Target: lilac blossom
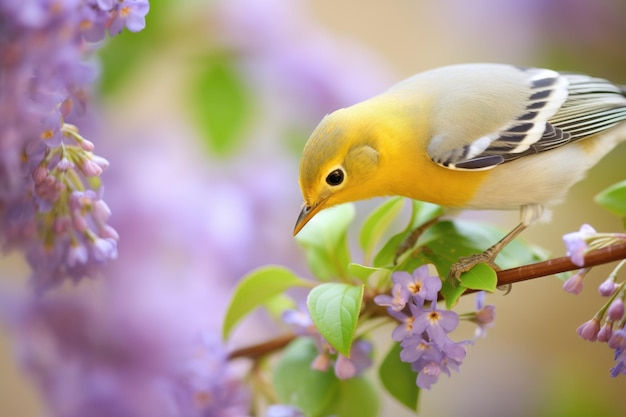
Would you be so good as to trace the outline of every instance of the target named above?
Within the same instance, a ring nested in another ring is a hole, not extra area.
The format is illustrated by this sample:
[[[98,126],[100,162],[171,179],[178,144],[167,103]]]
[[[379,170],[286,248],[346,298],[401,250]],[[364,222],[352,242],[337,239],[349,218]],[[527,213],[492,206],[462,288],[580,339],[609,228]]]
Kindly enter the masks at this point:
[[[421,307],[425,301],[436,301],[438,293],[442,285],[441,280],[437,277],[430,276],[428,270],[427,266],[423,266],[414,270],[413,274],[403,271],[399,271],[393,274],[392,281],[397,284],[400,284],[402,288],[410,293],[417,305]]]
[[[450,369],[458,370],[460,365],[466,354],[465,345],[470,342],[454,342],[447,335],[458,326],[459,316],[453,311],[437,309],[436,304],[441,284],[440,278],[429,274],[428,266],[424,265],[416,269],[412,274],[402,271],[395,272],[392,277],[394,297],[377,296],[374,301],[380,305],[386,306],[388,313],[401,323],[392,331],[392,339],[401,343],[402,349],[400,355],[401,360],[412,364],[412,368],[417,374],[416,383],[419,388],[428,389],[437,381],[441,372],[450,375]],[[402,310],[397,309],[403,299],[402,290],[406,291],[410,296]],[[398,297],[400,302],[396,301]]]
[[[218,2],[215,11],[219,39],[223,44],[240,53],[242,69],[263,93],[260,99],[272,101],[267,107],[283,114],[289,114],[289,121],[292,126],[295,121],[308,125],[319,122],[320,118],[328,112],[356,103],[379,93],[392,82],[391,71],[377,56],[357,42],[342,38],[324,29],[312,17],[306,3],[301,1],[285,3],[281,0],[228,0]],[[277,100],[284,97],[283,103]],[[266,93],[269,87],[271,94]]]
[[[266,411],[266,417],[305,417],[301,410],[295,406],[284,404],[275,404],[268,407]]]
[[[67,278],[76,280],[96,273],[101,266],[117,256],[117,232],[107,224],[109,214],[104,203],[100,175],[109,164],[106,159],[94,153],[94,144],[80,135],[78,127],[67,122],[72,119],[80,120],[90,95],[89,89],[96,76],[96,69],[89,59],[98,44],[90,43],[104,39],[104,27],[116,22],[115,15],[133,15],[122,23],[133,30],[144,28],[136,22],[136,14],[147,13],[148,2],[144,0],[118,2],[87,0],[65,0],[52,3],[46,0],[30,0],[25,2],[8,1],[0,4],[0,65],[3,75],[0,81],[0,199],[0,242],[5,249],[22,249],[33,270],[32,281],[38,290],[55,286]]]
[[[581,294],[583,287],[583,282],[584,278],[590,270],[590,268],[583,268],[578,271],[567,279],[563,284],[562,287],[565,291],[575,295]]]
[[[625,310],[624,304],[624,300],[618,297],[612,301],[607,310],[607,318],[612,321],[617,321],[621,320],[624,316]]]
[[[375,303],[381,306],[388,307],[395,312],[398,312],[404,309],[411,293],[400,283],[394,283],[392,290],[392,295],[383,294],[377,295],[374,299]]]
[[[595,317],[584,323],[577,328],[577,332],[579,336],[588,341],[595,341],[600,330],[600,322],[598,318]]]
[[[607,343],[608,347],[615,350],[614,355],[616,364],[610,371],[611,376],[615,377],[625,372],[626,360],[626,355],[623,354],[626,347],[626,333],[625,326],[626,322],[624,300],[626,297],[624,282],[618,284],[614,282],[614,277],[618,269],[625,264],[622,261],[619,266],[611,273],[610,280],[615,287],[610,294],[607,292],[609,299],[598,311],[592,318],[579,326],[576,331],[581,338],[588,341],[597,341]],[[606,286],[606,281],[599,286]]]
[[[587,224],[583,224],[579,231],[565,234],[563,238],[567,251],[567,255],[575,265],[580,267],[584,266],[584,257],[588,252],[616,244],[623,243],[626,238],[626,234],[622,233],[599,233],[591,226]]]
[[[68,417],[89,415],[95,417],[132,415],[137,417],[218,416],[240,417],[247,415],[249,396],[227,366],[225,349],[221,344],[216,329],[209,331],[211,325],[202,313],[206,305],[210,305],[212,290],[209,282],[198,281],[178,284],[175,291],[163,277],[153,278],[132,277],[140,282],[118,281],[114,289],[100,284],[99,292],[86,286],[69,294],[53,293],[43,297],[24,297],[18,300],[14,297],[14,307],[5,315],[15,337],[17,351],[23,365],[41,390],[51,416]]]
[[[612,273],[606,280],[602,282],[598,288],[598,292],[599,292],[601,296],[606,297],[610,296],[614,293],[618,286],[615,281],[615,277]]]
[[[462,314],[459,318],[475,323],[477,326],[474,336],[475,338],[482,337],[486,337],[487,332],[487,328],[494,326],[495,316],[495,305],[485,305],[485,291],[480,291],[476,293],[476,311],[471,313]]]
[[[580,267],[584,266],[584,256],[588,249],[587,239],[596,234],[597,233],[593,227],[587,224],[583,224],[578,232],[574,232],[566,234],[563,237],[567,250],[567,256],[569,256],[574,264]]]
[[[416,316],[413,326],[413,334],[421,334],[426,333],[428,339],[434,342],[440,346],[444,346],[449,341],[447,334],[454,330],[458,326],[459,320],[458,316],[454,311],[437,309],[435,303],[432,303],[430,309],[425,309]]]

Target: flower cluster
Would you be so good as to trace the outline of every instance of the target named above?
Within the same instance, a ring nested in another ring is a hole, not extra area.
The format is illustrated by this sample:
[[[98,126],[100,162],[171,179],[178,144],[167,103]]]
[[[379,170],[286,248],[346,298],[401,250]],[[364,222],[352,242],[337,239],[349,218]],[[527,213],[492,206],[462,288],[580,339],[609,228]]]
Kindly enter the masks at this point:
[[[565,281],[563,285],[564,290],[573,294],[578,294],[582,291],[584,278],[591,269],[584,267],[585,262],[584,258],[587,253],[606,247],[617,244],[622,243],[626,241],[626,234],[622,233],[599,233],[591,226],[587,224],[583,224],[579,231],[565,234],[563,238],[567,250],[567,254],[573,263],[581,268],[580,270]],[[609,293],[611,289],[609,283],[606,289]],[[616,274],[616,269],[612,275]]]
[[[401,343],[402,350],[400,354],[401,360],[412,364],[412,369],[418,373],[416,382],[419,388],[430,389],[431,385],[437,382],[439,375],[443,372],[450,376],[450,369],[458,370],[460,365],[466,354],[466,347],[467,341],[453,342],[447,335],[456,328],[459,322],[459,316],[453,311],[437,309],[437,302],[438,294],[442,284],[440,278],[429,274],[428,266],[424,265],[415,270],[413,274],[403,271],[395,272],[392,277],[393,286],[391,295],[377,295],[374,300],[378,305],[386,306],[389,314],[401,323],[392,331],[392,338]]]
[[[250,395],[228,364],[226,350],[215,330],[211,328],[200,317],[209,301],[208,282],[177,286],[184,296],[173,299],[170,283],[160,277],[150,277],[152,288],[146,289],[148,281],[142,277],[139,283],[118,283],[126,293],[112,291],[99,293],[85,291],[83,287],[71,292],[53,292],[44,296],[12,297],[11,308],[4,307],[1,312],[15,335],[15,347],[22,365],[37,385],[46,404],[48,415],[106,417],[116,416],[189,417],[215,416],[240,417],[248,415]]]
[[[610,348],[615,350],[615,358],[616,364],[611,370],[611,375],[615,377],[620,374],[626,374],[626,317],[624,304],[626,300],[626,291],[625,282],[616,283],[617,272],[626,264],[626,260],[622,260],[603,282],[599,285],[598,290],[601,296],[609,298],[592,318],[581,325],[577,329],[578,335],[584,339],[590,341],[606,342]],[[584,266],[584,255],[588,252],[618,243],[624,242],[626,235],[618,233],[597,233],[591,226],[584,224],[579,231],[567,234],[563,236],[567,249],[567,254],[576,265]],[[583,268],[565,281],[563,288],[570,293],[579,294],[582,290],[583,278],[591,268]]]
[[[33,278],[39,288],[51,287],[67,277],[77,279],[92,273],[99,264],[116,257],[117,232],[106,223],[110,212],[103,200],[99,176],[109,162],[93,153],[94,145],[79,134],[78,128],[67,122],[83,115],[88,97],[88,87],[96,76],[96,67],[87,60],[91,52],[104,37],[107,30],[112,36],[126,27],[133,32],[143,29],[149,6],[147,0],[67,0],[51,2],[47,0],[3,1],[0,7],[0,114],[0,218],[1,229],[0,240],[5,249],[18,248],[25,251],[34,271]]]
[[[322,337],[315,327],[309,314],[305,311],[289,309],[283,313],[283,321],[287,324],[292,325],[297,335],[311,337],[315,343],[319,353],[312,363],[310,368],[323,372],[327,371],[332,364],[335,374],[340,379],[347,379],[359,376],[372,365],[372,345],[369,341],[362,339],[356,340],[352,345],[349,358],[342,354],[336,352],[334,348]]]

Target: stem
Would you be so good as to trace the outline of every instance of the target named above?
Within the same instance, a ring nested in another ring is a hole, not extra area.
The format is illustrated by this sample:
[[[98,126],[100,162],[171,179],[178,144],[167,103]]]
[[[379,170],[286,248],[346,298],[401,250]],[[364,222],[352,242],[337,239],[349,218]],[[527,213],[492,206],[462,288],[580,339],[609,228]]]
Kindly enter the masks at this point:
[[[572,263],[569,257],[561,257],[537,263],[509,269],[503,270],[497,272],[498,280],[498,286],[512,284],[545,276],[581,269],[581,267]],[[586,254],[585,259],[584,267],[591,267],[616,261],[621,260],[626,258],[626,243],[607,247]]]
[[[498,271],[498,286],[511,284],[564,272],[581,269],[581,267],[572,263],[569,257],[561,257],[545,261],[510,269]],[[234,350],[228,356],[228,360],[237,358],[246,357],[255,360],[283,348],[297,337],[292,333],[288,333],[262,343]],[[621,260],[626,259],[626,243],[599,249],[586,255],[584,267],[586,268]],[[464,294],[468,294],[476,291],[467,290]]]
[[[297,337],[292,333],[288,333],[258,344],[237,349],[229,353],[228,360],[242,357],[246,357],[254,360],[273,352],[283,348]]]

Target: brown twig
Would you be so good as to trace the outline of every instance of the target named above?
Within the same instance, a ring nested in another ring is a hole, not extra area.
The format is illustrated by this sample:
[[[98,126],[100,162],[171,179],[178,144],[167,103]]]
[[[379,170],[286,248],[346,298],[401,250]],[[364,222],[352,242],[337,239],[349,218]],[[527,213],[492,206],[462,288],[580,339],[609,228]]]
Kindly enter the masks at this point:
[[[523,281],[570,271],[581,269],[581,267],[572,263],[569,257],[561,257],[537,263],[509,269],[503,270],[497,272],[499,286],[517,283]],[[626,243],[596,250],[586,255],[584,267],[591,267],[616,261],[626,259]]]
[[[580,269],[581,267],[572,263],[569,257],[561,257],[519,267],[503,270],[497,272],[498,282],[498,286],[508,285],[528,280],[556,274]],[[282,335],[268,341],[254,345],[234,350],[228,355],[228,359],[232,359],[246,357],[254,360],[276,351],[284,347],[297,337],[294,333]],[[597,250],[586,255],[584,267],[591,267],[616,261],[626,259],[626,244],[623,244],[611,246]],[[468,291],[464,294],[468,294],[474,291]]]
[[[228,354],[228,360],[242,357],[246,357],[254,360],[285,347],[287,345],[297,337],[294,333],[288,333],[258,344],[234,350]]]

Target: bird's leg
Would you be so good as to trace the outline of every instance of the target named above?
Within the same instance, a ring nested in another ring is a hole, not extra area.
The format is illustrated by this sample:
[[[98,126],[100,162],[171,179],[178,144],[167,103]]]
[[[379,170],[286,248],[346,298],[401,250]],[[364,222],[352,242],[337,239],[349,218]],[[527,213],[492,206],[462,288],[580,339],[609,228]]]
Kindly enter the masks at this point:
[[[481,253],[472,255],[467,257],[461,257],[456,263],[451,266],[449,276],[450,280],[453,276],[459,282],[461,274],[468,271],[478,264],[481,263],[485,263],[495,270],[501,269],[495,264],[495,260],[500,251],[505,247],[524,230],[527,228],[527,224],[523,221],[512,230],[499,241]]]
[[[507,245],[524,230],[529,226],[541,218],[544,212],[544,207],[539,204],[527,204],[520,207],[520,214],[521,220],[519,224],[499,241],[482,253],[460,258],[458,262],[452,265],[450,271],[449,278],[452,282],[454,278],[459,283],[461,274],[468,271],[480,263],[485,263],[495,270],[501,270],[495,263],[495,259],[501,251]]]

